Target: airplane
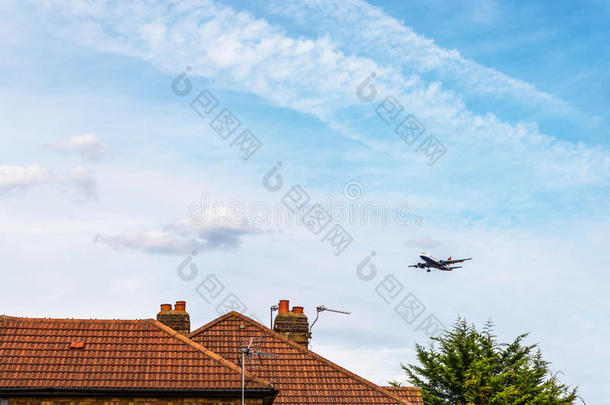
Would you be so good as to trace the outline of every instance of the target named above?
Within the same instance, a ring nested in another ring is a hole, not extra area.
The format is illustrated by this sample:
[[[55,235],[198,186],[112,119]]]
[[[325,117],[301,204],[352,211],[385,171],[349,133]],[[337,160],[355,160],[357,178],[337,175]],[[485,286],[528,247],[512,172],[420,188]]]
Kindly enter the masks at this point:
[[[453,264],[459,263],[473,259],[471,258],[452,260],[450,256],[447,260],[440,260],[428,253],[425,252],[420,254],[420,258],[425,262],[421,263],[417,263],[416,265],[410,265],[407,267],[420,268],[426,268],[429,273],[431,268],[438,269],[444,271],[451,271],[458,268],[462,268],[462,266],[450,266]]]

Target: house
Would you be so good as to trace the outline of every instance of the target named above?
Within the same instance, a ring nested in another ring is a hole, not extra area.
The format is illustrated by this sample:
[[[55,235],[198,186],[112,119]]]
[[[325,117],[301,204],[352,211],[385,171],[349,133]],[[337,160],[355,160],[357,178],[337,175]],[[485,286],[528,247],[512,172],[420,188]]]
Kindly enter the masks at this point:
[[[241,369],[237,366],[156,320],[93,320],[21,318],[2,316],[0,322],[0,397],[5,405],[106,405],[239,404],[241,399]],[[272,403],[277,391],[270,383],[248,374],[246,378],[246,396],[250,405],[267,405]]]
[[[309,326],[302,307],[294,307],[289,311],[289,301],[283,300],[279,302],[279,310],[274,322],[274,331],[237,312],[228,313],[192,332],[189,338],[230,360],[236,361],[239,348],[249,337],[260,336],[264,338],[261,347],[262,351],[277,354],[278,358],[264,359],[261,365],[254,370],[257,376],[273,383],[279,391],[274,403],[275,405],[310,404],[396,404],[400,403],[421,404],[421,395],[417,396],[419,403],[410,399],[415,396],[401,392],[385,389],[337,365],[308,349],[309,333]]]
[[[207,405],[241,404],[241,361],[239,351],[245,341],[253,337],[262,338],[261,350],[277,354],[278,358],[267,358],[255,368],[246,366],[244,394],[248,405],[320,404],[423,404],[419,390],[411,387],[381,387],[337,365],[308,349],[309,325],[301,307],[288,310],[288,301],[282,301],[272,330],[237,312],[228,313],[190,333],[190,320],[183,301],[178,301],[174,307],[164,303],[156,319],[132,320],[91,320],[22,318],[0,315],[0,405]]]

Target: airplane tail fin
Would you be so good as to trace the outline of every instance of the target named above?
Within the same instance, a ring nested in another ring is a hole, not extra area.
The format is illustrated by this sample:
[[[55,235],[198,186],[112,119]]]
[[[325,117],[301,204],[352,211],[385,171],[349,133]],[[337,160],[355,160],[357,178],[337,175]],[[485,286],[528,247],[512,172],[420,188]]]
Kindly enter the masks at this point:
[[[449,261],[453,258],[451,257],[450,257],[446,260]]]

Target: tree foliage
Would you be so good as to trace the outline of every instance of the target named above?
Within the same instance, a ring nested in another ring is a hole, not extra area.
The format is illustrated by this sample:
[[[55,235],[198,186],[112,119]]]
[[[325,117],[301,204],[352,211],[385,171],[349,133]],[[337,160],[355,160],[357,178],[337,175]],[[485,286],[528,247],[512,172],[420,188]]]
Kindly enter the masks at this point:
[[[491,321],[480,331],[459,317],[451,329],[443,332],[440,336],[431,338],[432,341],[428,347],[417,344],[416,348],[419,365],[402,365],[410,381],[421,389],[423,399],[426,405],[515,404],[542,404],[549,405],[570,404],[576,399],[576,389],[561,383],[551,371],[548,362],[544,360],[538,346],[524,344],[527,333],[520,335],[511,343],[498,343]]]

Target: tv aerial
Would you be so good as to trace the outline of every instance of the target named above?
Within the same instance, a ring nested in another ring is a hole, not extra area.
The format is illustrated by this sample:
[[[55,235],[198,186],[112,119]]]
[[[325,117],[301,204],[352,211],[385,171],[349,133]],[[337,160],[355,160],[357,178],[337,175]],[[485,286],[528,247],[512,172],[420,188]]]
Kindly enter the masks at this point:
[[[273,329],[273,313],[279,310],[279,305],[272,305],[270,308],[270,329]]]
[[[244,341],[243,341],[240,349],[241,357],[242,380],[241,385],[242,390],[241,397],[241,404],[245,405],[245,371],[248,366],[251,368],[262,366],[262,357],[278,358],[278,355],[261,351],[260,348],[264,340],[264,337],[253,337]]]
[[[310,334],[313,327],[317,321],[320,315],[320,313],[325,311],[348,315],[352,314],[350,313],[352,312],[333,309],[328,308],[323,305],[316,307],[317,313],[316,317],[315,319],[311,325],[309,330]]]

